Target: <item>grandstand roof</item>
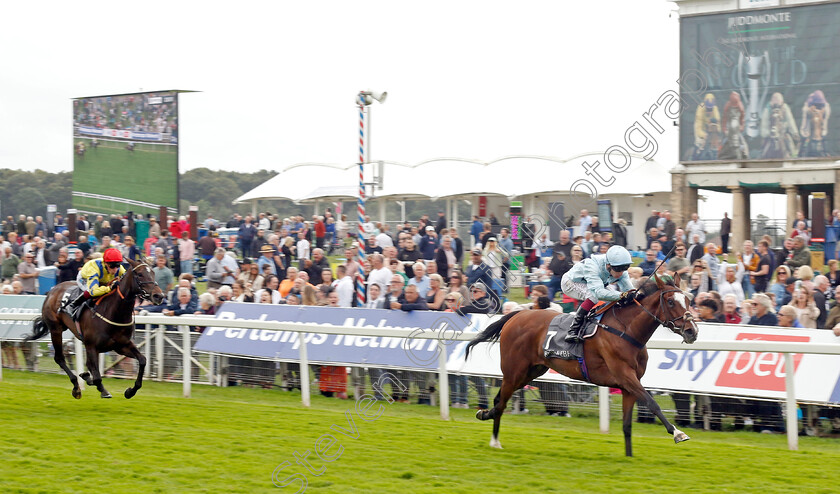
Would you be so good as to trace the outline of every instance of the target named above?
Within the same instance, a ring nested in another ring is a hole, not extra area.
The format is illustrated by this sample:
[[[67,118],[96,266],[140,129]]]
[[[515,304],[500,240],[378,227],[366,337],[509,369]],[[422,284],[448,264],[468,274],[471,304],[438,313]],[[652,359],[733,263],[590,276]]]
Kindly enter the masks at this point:
[[[488,162],[459,158],[438,158],[411,165],[385,161],[383,189],[375,191],[375,197],[400,199],[409,198],[439,199],[480,195],[497,195],[512,198],[536,194],[566,194],[577,179],[588,180],[596,189],[599,195],[630,195],[644,193],[667,192],[671,190],[670,168],[656,161],[645,161],[641,155],[632,155],[632,163],[623,172],[615,173],[608,168],[601,153],[587,153],[566,159],[538,156],[511,156]],[[358,191],[358,168],[356,164],[348,165],[317,163],[300,163],[288,167],[272,178],[236,199],[234,204],[258,200],[291,200],[295,202],[356,200]],[[626,163],[621,156],[613,154],[614,169],[621,169]],[[373,165],[366,168],[366,183],[371,181]],[[596,169],[587,174],[584,161],[591,166],[600,161]],[[595,179],[595,171],[599,174],[605,187]]]

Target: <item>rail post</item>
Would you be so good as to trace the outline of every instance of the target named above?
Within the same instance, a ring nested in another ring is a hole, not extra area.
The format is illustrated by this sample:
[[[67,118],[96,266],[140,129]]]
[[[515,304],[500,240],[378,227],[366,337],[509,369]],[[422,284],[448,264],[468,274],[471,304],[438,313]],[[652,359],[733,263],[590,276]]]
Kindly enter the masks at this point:
[[[785,365],[786,408],[786,428],[789,450],[798,450],[798,421],[794,382],[794,361],[792,353],[784,353]]]
[[[609,387],[599,386],[598,389],[599,397],[598,401],[599,405],[599,426],[601,434],[608,434],[610,427],[610,402]]]
[[[439,340],[438,342],[439,354],[439,365],[438,369],[439,375],[440,410],[441,420],[449,420],[449,385],[447,369],[447,360],[448,360],[446,348],[444,342]]]
[[[183,380],[183,395],[186,399],[191,397],[191,344],[190,326],[183,325],[179,327],[181,331],[183,339],[182,350]]]
[[[303,406],[308,407],[310,406],[310,394],[309,365],[307,352],[306,337],[307,333],[298,333],[300,366],[300,383],[302,402]]]

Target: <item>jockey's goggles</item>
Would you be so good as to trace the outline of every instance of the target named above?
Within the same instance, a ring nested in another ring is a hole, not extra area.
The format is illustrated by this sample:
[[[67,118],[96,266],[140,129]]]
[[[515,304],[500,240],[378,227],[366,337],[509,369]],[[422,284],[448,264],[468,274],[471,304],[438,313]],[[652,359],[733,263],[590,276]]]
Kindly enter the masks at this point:
[[[107,267],[110,268],[119,268],[121,264],[122,263],[116,262],[112,262],[110,263],[106,263]]]
[[[617,266],[611,266],[611,269],[616,272],[623,272],[629,269],[630,265],[619,265]]]

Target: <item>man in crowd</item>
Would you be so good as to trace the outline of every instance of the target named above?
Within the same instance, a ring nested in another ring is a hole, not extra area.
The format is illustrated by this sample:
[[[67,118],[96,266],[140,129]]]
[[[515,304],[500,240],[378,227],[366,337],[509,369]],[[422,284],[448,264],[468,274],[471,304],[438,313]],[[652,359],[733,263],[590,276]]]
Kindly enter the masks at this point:
[[[699,215],[696,213],[691,213],[691,219],[686,225],[685,230],[689,236],[693,236],[694,234],[698,234],[700,238],[701,243],[705,242],[706,230],[705,225],[703,221],[699,219]]]
[[[810,265],[811,261],[811,255],[810,250],[806,245],[807,240],[801,235],[797,235],[793,240],[793,248],[788,255],[788,258],[785,262],[792,270],[803,265]]]
[[[217,248],[213,258],[207,263],[206,276],[208,280],[207,288],[218,288],[223,285],[232,286],[236,278],[239,274],[239,268],[234,258],[230,256],[226,255],[226,250],[223,248]]]
[[[22,294],[35,295],[36,293],[36,281],[38,274],[38,270],[35,264],[34,265],[35,255],[31,252],[29,252],[24,255],[24,261],[18,265],[18,273],[22,286]]]
[[[728,216],[728,213],[724,212],[724,217],[721,222],[720,230],[721,240],[721,246],[722,252],[725,256],[728,252],[728,243],[731,232],[731,220]]]

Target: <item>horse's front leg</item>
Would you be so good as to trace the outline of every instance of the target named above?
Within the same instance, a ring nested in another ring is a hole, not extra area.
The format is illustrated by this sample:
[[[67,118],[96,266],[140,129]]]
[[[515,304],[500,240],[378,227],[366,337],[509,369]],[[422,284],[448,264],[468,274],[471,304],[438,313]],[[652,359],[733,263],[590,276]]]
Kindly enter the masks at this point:
[[[668,421],[658,404],[649,393],[641,384],[638,378],[633,374],[625,377],[625,382],[620,386],[624,391],[632,394],[638,402],[647,406],[651,412],[655,414],[661,421],[669,434],[673,435],[675,443],[679,443],[691,439],[688,435],[678,429]]]
[[[139,365],[138,374],[134,386],[126,389],[124,393],[125,398],[128,399],[132,398],[141,387],[145,368],[147,362],[145,357],[139,350],[133,342],[129,340],[125,346],[121,349],[119,353],[137,360]]]

